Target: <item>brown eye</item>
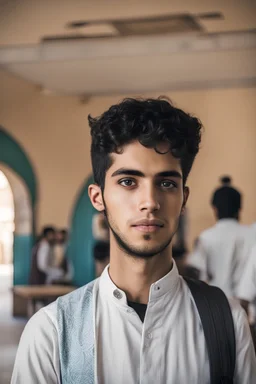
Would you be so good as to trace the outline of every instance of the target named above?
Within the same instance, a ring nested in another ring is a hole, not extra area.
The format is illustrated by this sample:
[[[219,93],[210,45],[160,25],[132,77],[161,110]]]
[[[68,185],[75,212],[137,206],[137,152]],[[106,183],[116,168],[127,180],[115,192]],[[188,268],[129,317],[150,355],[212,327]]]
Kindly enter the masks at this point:
[[[176,187],[176,184],[172,181],[166,180],[161,182],[161,187],[165,188],[166,189],[171,189]]]
[[[124,179],[120,181],[119,184],[126,187],[130,187],[136,184],[135,183],[132,179]]]

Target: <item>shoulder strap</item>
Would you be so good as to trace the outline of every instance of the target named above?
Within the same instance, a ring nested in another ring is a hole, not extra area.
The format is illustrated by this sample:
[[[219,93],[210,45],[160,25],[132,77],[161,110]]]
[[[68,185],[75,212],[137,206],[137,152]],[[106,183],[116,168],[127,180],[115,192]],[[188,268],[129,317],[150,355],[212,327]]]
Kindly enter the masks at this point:
[[[204,332],[209,358],[210,368],[211,384],[228,384],[233,382],[236,358],[236,345],[233,319],[229,303],[224,293],[218,288],[207,284],[201,281],[194,280],[185,276],[184,278],[191,292],[198,310]]]

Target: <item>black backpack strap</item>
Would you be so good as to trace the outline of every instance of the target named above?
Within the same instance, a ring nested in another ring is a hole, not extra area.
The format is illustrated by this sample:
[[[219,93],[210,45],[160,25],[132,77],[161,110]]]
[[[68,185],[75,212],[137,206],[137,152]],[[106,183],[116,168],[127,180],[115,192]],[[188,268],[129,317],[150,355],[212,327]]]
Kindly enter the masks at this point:
[[[229,384],[233,383],[233,381],[236,359],[236,343],[233,319],[229,303],[224,293],[218,288],[207,284],[201,281],[194,280],[185,276],[184,278],[191,292],[198,310],[204,332],[209,357],[211,384]]]

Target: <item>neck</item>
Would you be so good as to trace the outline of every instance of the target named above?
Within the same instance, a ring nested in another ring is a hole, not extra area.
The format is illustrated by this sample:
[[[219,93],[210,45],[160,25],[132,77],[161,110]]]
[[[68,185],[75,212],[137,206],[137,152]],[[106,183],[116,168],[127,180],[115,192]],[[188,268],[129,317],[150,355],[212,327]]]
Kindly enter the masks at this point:
[[[172,267],[172,256],[171,245],[162,253],[148,259],[134,258],[121,251],[120,248],[116,246],[111,246],[110,257],[110,262],[109,273],[110,277],[116,286],[125,292],[128,300],[139,303],[146,304],[148,303],[149,297],[150,286],[168,273]]]

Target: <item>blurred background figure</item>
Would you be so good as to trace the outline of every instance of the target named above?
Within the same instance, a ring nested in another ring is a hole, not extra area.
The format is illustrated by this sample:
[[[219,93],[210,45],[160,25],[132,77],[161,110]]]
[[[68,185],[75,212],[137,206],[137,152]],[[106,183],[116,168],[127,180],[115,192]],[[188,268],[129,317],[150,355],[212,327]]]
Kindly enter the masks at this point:
[[[32,250],[31,268],[30,277],[30,284],[33,285],[56,284],[70,284],[72,279],[73,273],[72,267],[70,262],[67,258],[67,253],[68,231],[63,229],[58,231],[54,227],[48,226],[43,229],[43,230]]]
[[[215,215],[218,219],[227,218],[235,218],[239,220],[239,216],[235,217],[235,215],[239,215],[240,213],[242,201],[242,197],[240,192],[232,186],[232,178],[229,176],[224,176],[220,178],[221,186],[214,191],[211,201],[212,206],[215,211]]]
[[[56,232],[55,228],[51,226],[43,227],[42,234],[37,242],[33,248],[32,253],[30,280],[30,285],[37,285],[50,284],[53,278],[61,277],[62,274],[58,268],[53,267],[54,263],[54,247],[56,240]]]
[[[96,276],[99,277],[106,266],[109,262],[109,230],[107,221],[105,217],[104,213],[96,213],[93,217],[92,225],[93,235],[95,242],[93,252],[95,262]]]
[[[66,257],[68,241],[68,231],[65,229],[60,229],[62,230],[57,230],[56,235],[56,240],[54,246],[54,257],[53,266],[56,267],[60,267],[63,263]]]
[[[214,191],[211,202],[215,217],[217,222],[214,226],[202,232],[197,241],[194,249],[187,259],[187,264],[196,268],[200,271],[200,279],[204,280],[211,284],[220,288],[225,292],[228,297],[237,297],[237,286],[240,281],[248,252],[248,247],[247,240],[250,227],[239,224],[239,220],[241,208],[241,196],[240,192],[230,185],[232,179],[226,176],[221,178],[222,186]]]
[[[53,267],[61,271],[61,276],[52,279],[52,284],[67,285],[71,285],[73,276],[73,267],[70,259],[68,255],[68,241],[69,239],[68,230],[64,229],[60,229],[62,230],[57,230],[56,235],[56,240],[54,245],[53,254]]]

